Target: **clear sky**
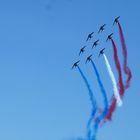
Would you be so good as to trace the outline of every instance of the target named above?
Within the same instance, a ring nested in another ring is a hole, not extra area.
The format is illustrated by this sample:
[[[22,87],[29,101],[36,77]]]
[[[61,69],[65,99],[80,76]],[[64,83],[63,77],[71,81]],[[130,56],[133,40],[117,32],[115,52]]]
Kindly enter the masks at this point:
[[[117,75],[113,60],[113,52],[111,47],[111,43],[105,43],[105,38],[108,33],[114,32],[114,39],[117,45],[121,62],[122,62],[122,56],[117,27],[112,27],[113,18],[119,15],[121,16],[120,22],[123,28],[128,50],[128,61],[133,73],[133,77],[130,88],[126,92],[124,99],[124,103],[122,108],[118,108],[116,113],[113,116],[113,121],[103,126],[99,131],[98,136],[98,140],[140,140],[140,120],[139,122],[140,115],[139,102],[140,96],[138,88],[140,79],[140,66],[139,59],[140,47],[139,42],[140,22],[139,15],[140,11],[139,7],[140,3],[139,0],[58,0],[3,0],[0,1],[0,140],[64,140],[85,135],[86,124],[90,114],[91,108],[85,85],[77,70],[71,70],[71,65],[77,60],[81,60],[80,66],[90,82],[92,88],[98,100],[98,104],[102,105],[102,97],[96,79],[95,75],[92,70],[90,64],[84,65],[86,56],[93,53],[93,59],[100,73],[108,95],[109,100],[113,92],[112,85],[110,80],[102,57],[98,58],[98,53],[101,48],[106,47],[106,54],[109,59],[116,77]],[[99,38],[102,41],[99,47],[92,51],[90,42],[86,52],[82,57],[78,58],[79,49],[84,45],[88,33],[93,31],[96,32],[92,41]],[[97,33],[99,26],[105,23],[107,24],[106,31],[98,37]]]

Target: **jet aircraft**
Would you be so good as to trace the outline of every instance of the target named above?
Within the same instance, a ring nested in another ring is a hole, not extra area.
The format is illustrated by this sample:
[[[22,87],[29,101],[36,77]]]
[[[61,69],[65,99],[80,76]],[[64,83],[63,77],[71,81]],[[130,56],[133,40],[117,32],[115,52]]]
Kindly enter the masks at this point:
[[[105,30],[105,28],[106,24],[103,24],[100,28],[98,32],[99,33]]]
[[[78,66],[78,64],[80,61],[80,60],[76,62],[75,62],[72,67],[72,69]]]

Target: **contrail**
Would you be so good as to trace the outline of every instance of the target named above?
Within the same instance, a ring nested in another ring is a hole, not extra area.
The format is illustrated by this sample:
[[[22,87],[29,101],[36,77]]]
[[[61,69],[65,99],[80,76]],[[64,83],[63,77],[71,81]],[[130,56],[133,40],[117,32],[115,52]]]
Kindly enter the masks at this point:
[[[99,117],[96,118],[94,127],[95,131],[94,136],[93,134],[93,139],[96,139],[96,136],[100,122],[106,117],[108,110],[108,104],[107,95],[105,89],[103,85],[98,71],[96,67],[96,66],[92,60],[91,59],[91,63],[95,72],[99,86],[100,86],[100,89],[104,99],[104,110]]]
[[[118,56],[117,48],[113,39],[111,39],[111,41],[113,49],[114,55],[114,59],[118,74],[118,78],[119,88],[119,93],[122,98],[124,95],[125,90],[124,87],[122,75],[121,67]],[[112,116],[114,111],[115,111],[116,107],[116,100],[114,98],[116,97],[113,96],[111,100],[111,103],[109,108],[108,113],[106,117],[107,120],[112,120]]]
[[[123,52],[124,60],[123,67],[124,71],[127,76],[126,84],[125,85],[125,89],[129,88],[131,79],[132,78],[132,74],[130,69],[127,65],[127,50],[125,41],[123,33],[122,28],[119,22],[117,22],[118,24],[119,31],[121,43]]]
[[[87,79],[86,78],[84,74],[80,68],[81,67],[77,66],[78,69],[80,74],[83,79],[88,90],[89,95],[92,106],[92,111],[89,121],[88,119],[87,128],[87,136],[89,140],[90,140],[91,132],[90,127],[93,120],[96,114],[97,110],[97,105],[96,100],[92,91],[89,84]]]
[[[122,101],[120,97],[119,92],[117,88],[117,85],[115,77],[112,71],[111,67],[107,58],[105,54],[103,54],[106,66],[108,70],[109,75],[113,84],[114,95],[116,99],[118,106],[121,106],[122,105]]]

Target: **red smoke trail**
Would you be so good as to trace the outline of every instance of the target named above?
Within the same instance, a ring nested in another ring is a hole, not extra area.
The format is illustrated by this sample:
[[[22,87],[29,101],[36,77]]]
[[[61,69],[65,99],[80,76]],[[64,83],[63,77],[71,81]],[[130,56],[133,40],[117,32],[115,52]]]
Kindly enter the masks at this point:
[[[113,49],[114,55],[114,59],[118,74],[119,89],[119,93],[121,97],[124,95],[124,91],[125,91],[123,83],[122,75],[120,62],[119,62],[117,49],[115,43],[113,39],[111,39]],[[111,103],[109,108],[108,113],[106,117],[107,120],[112,120],[112,117],[113,113],[115,110],[117,106],[116,105],[116,100],[114,96],[112,96]]]
[[[109,107],[108,113],[106,117],[105,122],[107,121],[111,121],[112,119],[113,112],[116,110],[117,104],[116,98],[115,98],[113,94],[111,101],[111,103]]]
[[[119,87],[120,89],[119,90],[120,96],[123,96],[124,95],[124,91],[125,89],[124,88],[122,76],[121,67],[118,56],[117,49],[115,43],[113,39],[111,39],[113,49],[114,53],[114,57],[115,63],[118,73],[119,77],[118,75]]]
[[[118,26],[119,30],[120,38],[122,46],[124,59],[123,67],[124,71],[127,76],[127,79],[125,83],[125,89],[129,88],[131,79],[132,77],[131,71],[127,65],[127,50],[124,37],[122,29],[120,24],[118,21]]]

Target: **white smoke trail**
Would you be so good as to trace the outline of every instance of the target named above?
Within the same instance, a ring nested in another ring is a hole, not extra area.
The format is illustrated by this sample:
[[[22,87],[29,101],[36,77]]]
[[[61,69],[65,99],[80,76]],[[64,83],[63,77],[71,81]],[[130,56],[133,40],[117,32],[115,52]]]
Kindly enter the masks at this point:
[[[114,95],[117,101],[117,104],[118,106],[122,106],[122,100],[121,100],[117,86],[116,80],[111,68],[111,67],[107,58],[105,54],[103,54],[106,66],[108,70],[109,75],[113,84]]]

